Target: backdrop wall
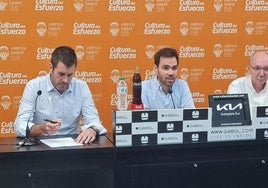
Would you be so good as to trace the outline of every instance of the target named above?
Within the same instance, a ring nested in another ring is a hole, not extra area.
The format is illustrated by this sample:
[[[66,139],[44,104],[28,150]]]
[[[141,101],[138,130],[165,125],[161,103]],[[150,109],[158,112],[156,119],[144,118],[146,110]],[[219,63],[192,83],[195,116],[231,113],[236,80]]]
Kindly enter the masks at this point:
[[[142,79],[150,79],[153,75],[153,54],[159,49],[166,46],[178,49],[180,60],[178,78],[185,79],[189,85],[197,107],[208,107],[208,94],[226,92],[228,84],[234,79],[245,74],[249,56],[256,50],[267,50],[268,46],[267,35],[268,31],[267,27],[268,23],[267,17],[268,5],[267,0],[216,0],[212,1],[200,0],[76,0],[26,0],[0,0],[0,129],[0,137],[14,136],[14,121],[25,84],[32,78],[48,73],[51,53],[55,47],[62,45],[68,45],[74,48],[78,56],[79,62],[75,76],[87,82],[90,88],[104,126],[111,132],[112,128],[112,111],[116,106],[116,83],[120,75],[126,78],[129,88],[129,100],[131,101],[132,77],[136,66],[140,66]]]

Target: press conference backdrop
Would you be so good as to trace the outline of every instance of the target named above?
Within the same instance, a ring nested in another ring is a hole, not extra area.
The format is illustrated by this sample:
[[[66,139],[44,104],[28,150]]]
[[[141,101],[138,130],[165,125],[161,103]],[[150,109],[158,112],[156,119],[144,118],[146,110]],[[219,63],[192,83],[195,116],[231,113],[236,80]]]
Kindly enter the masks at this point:
[[[119,76],[125,77],[129,87],[129,102],[132,97],[132,77],[136,65],[140,67],[142,79],[150,79],[153,75],[153,54],[159,49],[166,46],[176,48],[179,53],[180,61],[178,78],[182,78],[188,82],[197,108],[208,106],[208,95],[215,93],[225,93],[230,82],[240,76],[245,75],[249,57],[255,50],[267,50],[268,46],[267,36],[268,30],[268,23],[267,16],[268,0],[214,0],[210,1],[202,0],[70,0],[0,0],[0,119],[0,137],[14,136],[14,121],[25,84],[31,79],[48,73],[51,54],[54,48],[60,45],[68,45],[74,48],[77,54],[79,62],[75,76],[87,82],[91,90],[102,121],[107,130],[112,132],[112,111],[116,106],[116,86]]]

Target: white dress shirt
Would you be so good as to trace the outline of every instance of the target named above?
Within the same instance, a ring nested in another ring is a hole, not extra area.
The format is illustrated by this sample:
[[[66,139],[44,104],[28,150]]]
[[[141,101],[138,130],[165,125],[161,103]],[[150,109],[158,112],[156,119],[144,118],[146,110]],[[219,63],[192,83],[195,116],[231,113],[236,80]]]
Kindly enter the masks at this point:
[[[229,94],[237,94],[244,93],[248,94],[249,101],[250,107],[255,106],[268,106],[268,88],[267,83],[264,88],[261,92],[257,93],[253,87],[250,74],[247,76],[241,77],[237,79],[232,81],[229,86],[227,92]]]

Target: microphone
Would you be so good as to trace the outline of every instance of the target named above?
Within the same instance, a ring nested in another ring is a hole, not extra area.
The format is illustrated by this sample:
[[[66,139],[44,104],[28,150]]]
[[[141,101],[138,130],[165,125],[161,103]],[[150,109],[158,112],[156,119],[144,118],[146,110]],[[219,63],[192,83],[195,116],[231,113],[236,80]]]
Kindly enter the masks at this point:
[[[29,123],[31,116],[35,113],[37,105],[37,101],[38,97],[43,93],[41,92],[43,91],[39,90],[38,89],[37,94],[35,101],[35,104],[34,111],[31,113],[27,122],[26,131],[25,139],[23,141],[19,142],[19,145],[22,146],[31,146],[38,145],[40,143],[39,140],[38,140],[35,138],[30,138],[30,132]]]
[[[168,92],[171,96],[172,103],[173,105],[174,110],[175,108],[175,106],[173,98],[172,93],[173,92],[171,88],[170,89]]]

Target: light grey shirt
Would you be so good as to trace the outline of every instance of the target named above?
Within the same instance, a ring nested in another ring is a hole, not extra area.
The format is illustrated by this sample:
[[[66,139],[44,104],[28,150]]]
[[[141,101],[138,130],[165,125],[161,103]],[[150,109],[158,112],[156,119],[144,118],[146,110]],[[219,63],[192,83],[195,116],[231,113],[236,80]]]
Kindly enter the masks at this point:
[[[68,88],[64,93],[60,94],[53,86],[50,79],[50,74],[45,75],[47,76],[38,77],[28,82],[24,90],[15,122],[14,126],[16,135],[24,137],[26,132],[27,123],[30,129],[34,124],[38,124],[43,123],[45,118],[52,120],[58,119],[62,121],[61,127],[58,132],[57,135],[72,134],[77,134],[79,125],[80,116],[82,115],[83,117],[84,124],[81,129],[84,130],[92,126],[96,126],[99,130],[99,134],[103,134],[106,133],[106,130],[101,123],[99,117],[98,112],[94,104],[90,90],[86,82],[73,78]],[[38,91],[43,92],[38,96]]]
[[[162,87],[159,83],[156,76],[152,79],[143,81],[142,84],[142,100],[145,109],[163,109],[184,108],[195,108],[195,107],[189,87],[186,81],[180,79],[176,79],[171,89],[173,91],[170,93],[165,94],[162,89]],[[174,101],[174,106],[173,104]]]

